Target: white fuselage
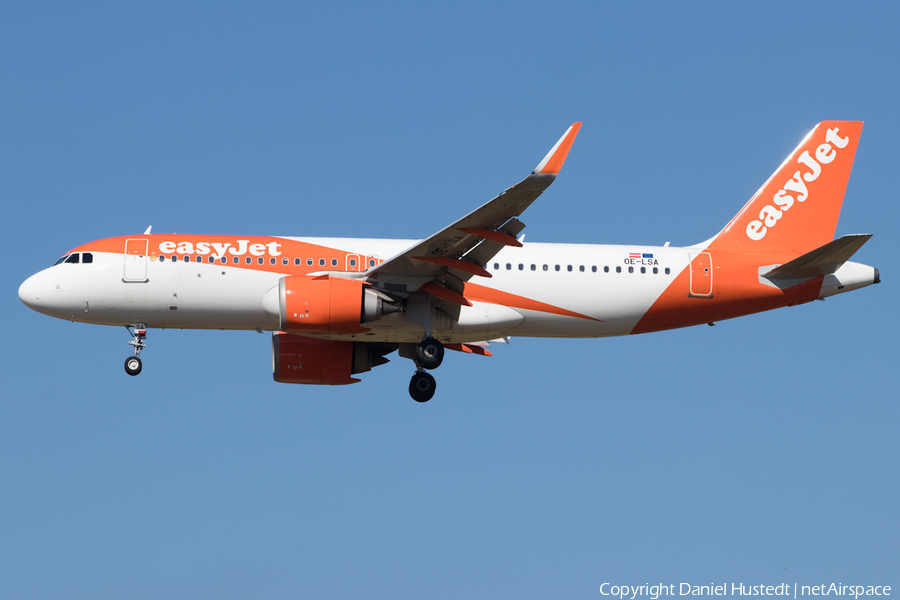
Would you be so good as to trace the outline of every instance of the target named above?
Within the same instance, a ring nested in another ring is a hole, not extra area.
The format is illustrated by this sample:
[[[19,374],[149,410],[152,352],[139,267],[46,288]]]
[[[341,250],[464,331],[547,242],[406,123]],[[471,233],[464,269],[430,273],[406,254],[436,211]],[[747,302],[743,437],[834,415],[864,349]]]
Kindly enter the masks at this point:
[[[473,307],[463,307],[458,324],[434,314],[435,335],[451,341],[473,341],[489,335],[588,337],[627,335],[653,302],[689,262],[690,249],[626,246],[527,243],[521,248],[505,248],[487,266],[492,278],[476,278],[480,286],[570,311],[591,319],[519,307],[510,309],[490,302],[473,301]],[[293,256],[283,271],[254,271],[230,263],[147,259],[145,277],[127,282],[122,253],[94,252],[92,264],[59,264],[39,272],[22,284],[23,301],[45,314],[72,321],[111,325],[145,324],[155,328],[277,330],[279,325],[265,310],[264,297],[285,275],[292,275]],[[415,244],[415,240],[284,238],[318,246],[344,249],[363,256],[390,257]],[[422,327],[396,313],[368,325],[367,341],[416,341],[422,338]],[[633,253],[652,254],[653,259],[629,259]],[[331,270],[331,266],[315,267],[323,271]]]
[[[470,342],[510,335],[544,337],[601,337],[631,334],[639,321],[701,250],[694,248],[538,243],[527,243],[521,248],[504,248],[486,266],[492,278],[475,278],[467,287],[467,295],[473,299],[471,307],[462,306],[458,319],[451,318],[434,303],[429,307],[432,335],[446,342]],[[224,265],[217,256],[144,256],[138,267],[124,254],[93,251],[91,264],[58,264],[36,274],[23,283],[19,293],[25,303],[44,314],[72,321],[119,326],[140,323],[153,328],[279,330],[278,316],[266,307],[266,296],[284,276],[297,275],[294,256],[283,256],[268,270],[249,269],[227,257]],[[310,238],[271,238],[344,251],[348,260],[305,267],[307,257],[300,259],[306,272],[342,272],[352,256],[389,258],[417,243],[413,240]],[[417,342],[423,336],[423,322],[407,313],[394,313],[366,325],[368,333],[329,335],[334,339],[359,339],[375,342]],[[849,262],[822,287],[823,296],[844,291],[854,283],[846,275],[871,281],[870,266],[857,273],[861,266]],[[715,285],[718,266],[710,265],[709,285]]]

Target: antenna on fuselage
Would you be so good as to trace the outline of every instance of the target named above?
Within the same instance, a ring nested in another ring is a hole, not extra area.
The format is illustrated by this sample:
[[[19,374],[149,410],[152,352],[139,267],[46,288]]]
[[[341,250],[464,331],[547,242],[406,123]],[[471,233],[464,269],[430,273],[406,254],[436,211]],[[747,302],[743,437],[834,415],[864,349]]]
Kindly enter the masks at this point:
[[[152,227],[152,225],[150,225],[146,230],[143,235],[150,235]]]

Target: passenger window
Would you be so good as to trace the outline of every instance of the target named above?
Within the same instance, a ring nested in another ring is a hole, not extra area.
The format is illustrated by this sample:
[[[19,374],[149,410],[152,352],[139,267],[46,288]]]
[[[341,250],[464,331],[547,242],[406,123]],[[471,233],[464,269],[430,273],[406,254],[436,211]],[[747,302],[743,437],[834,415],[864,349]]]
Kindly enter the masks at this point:
[[[659,268],[655,267],[653,269],[653,274],[658,274],[658,269]]]
[[[188,263],[186,262],[190,262],[190,257],[186,255],[183,258],[183,262]]]
[[[549,270],[549,266],[546,264],[544,264],[543,267],[543,271],[547,271]]]
[[[211,264],[215,262],[215,258],[214,256],[210,256],[208,259],[208,262]]]
[[[494,264],[494,268],[495,270],[499,270],[500,268],[500,264],[495,262]]]
[[[195,257],[195,262],[197,263],[201,263],[202,261],[202,256],[199,256],[199,255]]]
[[[666,267],[665,270],[665,274],[670,274],[670,268]]]
[[[598,267],[594,266],[593,265],[591,269],[593,273],[596,273],[597,272],[597,268]]]
[[[357,262],[356,259],[350,259],[350,266],[352,267],[356,267]]]
[[[633,266],[629,266],[628,268],[628,272],[630,273],[634,273],[634,268]]]
[[[325,266],[325,259],[319,259],[319,265],[321,266]]]
[[[370,259],[372,260],[369,260],[369,265],[370,267],[374,267],[376,265],[376,261],[374,259]]]
[[[259,257],[257,261],[259,265],[263,265],[264,263],[264,259],[261,257]]]
[[[604,273],[608,273],[609,272],[609,268],[608,266],[604,266]]]
[[[558,265],[555,265],[555,271],[560,271],[560,265],[556,264]]]
[[[534,271],[536,270],[536,266],[535,264],[531,264],[531,270]]]
[[[509,263],[506,264],[506,269],[509,270],[513,269],[512,268],[512,265]]]
[[[87,252],[82,254],[82,263],[84,264],[88,264],[92,263],[93,259],[92,254]]]
[[[645,267],[641,267],[641,273],[644,274],[646,273],[646,269]]]
[[[616,269],[616,273],[621,273],[622,269],[621,270],[621,266],[617,266]]]
[[[568,265],[567,267],[567,271],[572,272],[573,269],[572,265]]]
[[[337,259],[332,259],[331,262],[331,266],[335,267],[339,264],[338,263]]]
[[[276,264],[276,260],[273,256],[271,259],[270,257],[270,263],[271,265],[275,265]]]
[[[519,262],[518,268],[520,271],[524,270],[524,264],[520,263]]]
[[[235,264],[239,264],[240,260],[239,257],[234,257],[233,259],[233,263]]]
[[[227,264],[227,258],[223,256],[222,258],[221,256],[220,262],[223,264]]]
[[[286,257],[282,259],[282,264],[284,265],[288,265],[289,263],[289,259]]]
[[[77,253],[72,253],[65,262],[68,264],[78,264],[79,262],[79,254]]]
[[[299,258],[295,258],[294,261],[295,266],[300,266],[301,264],[301,259]]]
[[[313,259],[309,258],[308,258],[306,262],[306,263],[308,266],[312,266],[313,264]]]
[[[246,265],[247,264],[249,265],[252,264],[252,258],[248,256],[248,257],[245,258]]]
[[[166,258],[165,255],[161,255],[159,258],[160,263],[161,262],[164,262]]]
[[[579,272],[583,272],[585,271],[585,267],[583,265],[579,266]]]

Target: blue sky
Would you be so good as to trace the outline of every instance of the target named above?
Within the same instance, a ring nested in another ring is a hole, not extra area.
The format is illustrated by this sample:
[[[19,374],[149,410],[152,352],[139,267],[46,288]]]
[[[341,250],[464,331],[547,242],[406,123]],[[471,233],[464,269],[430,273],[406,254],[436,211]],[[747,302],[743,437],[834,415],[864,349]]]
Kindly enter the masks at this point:
[[[6,3],[0,7],[0,182],[4,333],[0,347],[5,385],[0,407],[0,597],[21,598],[373,597],[596,598],[601,583],[835,582],[898,586],[898,451],[896,271],[897,209],[899,10],[893,4],[663,3],[263,4]],[[151,331],[141,376],[132,380],[121,368],[130,348],[125,330],[67,323],[34,313],[18,302],[17,285],[73,247],[92,239],[143,232],[301,235],[417,238],[431,234],[527,175],[572,121],[585,122],[559,180],[524,216],[528,241],[689,245],[708,238],[726,223],[816,123],[827,118],[866,121],[836,234],[875,233],[855,259],[879,267],[884,283],[822,302],[680,331],[604,340],[514,340],[490,358],[454,355],[439,369],[437,398],[419,406],[406,395],[412,363],[398,358],[364,376],[361,384],[339,388],[278,385],[271,380],[270,336],[239,332]]]

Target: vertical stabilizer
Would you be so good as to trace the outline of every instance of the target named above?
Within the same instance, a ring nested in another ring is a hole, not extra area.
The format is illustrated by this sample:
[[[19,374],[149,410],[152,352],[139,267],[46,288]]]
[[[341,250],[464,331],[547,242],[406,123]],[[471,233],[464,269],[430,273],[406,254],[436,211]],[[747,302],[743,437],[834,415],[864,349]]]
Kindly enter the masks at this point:
[[[832,241],[863,124],[855,121],[823,121],[816,126],[743,208],[713,240],[708,248],[715,250],[731,250],[780,255],[803,254]]]

